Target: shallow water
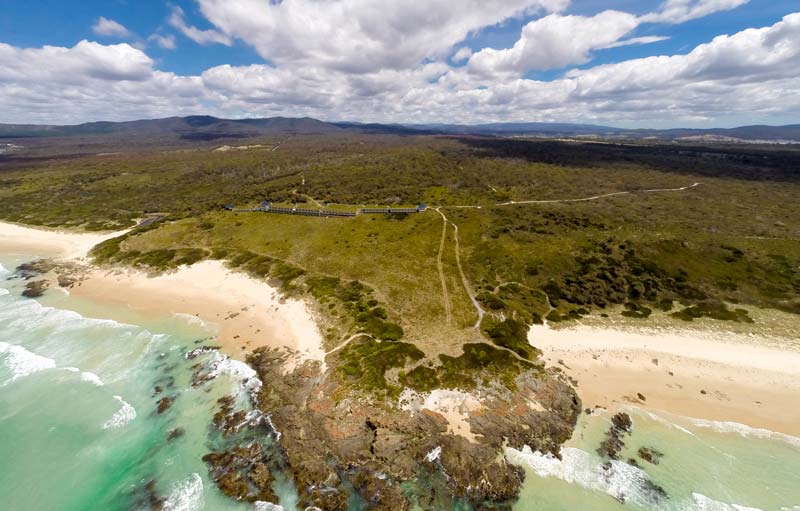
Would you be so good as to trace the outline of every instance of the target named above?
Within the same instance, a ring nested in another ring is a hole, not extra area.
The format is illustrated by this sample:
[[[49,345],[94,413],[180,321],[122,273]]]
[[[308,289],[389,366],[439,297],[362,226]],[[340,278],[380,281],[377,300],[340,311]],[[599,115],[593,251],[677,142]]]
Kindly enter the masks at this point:
[[[4,469],[0,473],[0,508],[20,510],[114,510],[147,508],[145,485],[153,480],[156,495],[166,498],[166,510],[232,510],[253,509],[222,496],[208,479],[206,466],[200,458],[222,442],[210,422],[219,397],[236,392],[241,407],[248,407],[247,392],[259,383],[250,368],[213,352],[189,361],[183,355],[200,344],[207,344],[212,331],[181,318],[138,318],[132,311],[112,309],[76,300],[62,292],[53,292],[40,301],[20,298],[23,281],[7,280],[8,270],[23,260],[19,257],[0,257],[0,451]],[[218,377],[196,388],[191,387],[192,365],[199,362]],[[155,414],[158,399],[163,396],[175,397],[174,405],[162,415]],[[167,442],[168,431],[179,427],[185,430],[183,437]],[[166,388],[162,396],[154,396],[155,384]],[[290,488],[285,502],[292,504]]]
[[[219,397],[234,392],[241,408],[248,408],[247,394],[259,384],[250,368],[211,352],[189,361],[183,354],[201,345],[213,343],[214,328],[177,316],[151,317],[78,299],[62,291],[52,291],[38,301],[19,297],[24,282],[8,279],[9,270],[27,258],[0,254],[0,461],[0,509],[64,511],[147,509],[145,485],[152,480],[156,494],[166,498],[167,511],[276,509],[267,505],[253,506],[237,503],[221,495],[210,480],[201,457],[224,442],[210,423]],[[635,457],[639,446],[655,447],[665,454],[658,466],[641,461],[641,470],[616,461],[606,470],[595,451],[610,424],[608,413],[582,417],[578,429],[558,460],[527,451],[510,451],[507,456],[527,469],[528,476],[516,511],[597,510],[697,510],[718,511],[775,510],[800,511],[800,440],[740,426],[653,415],[641,410],[631,410],[635,427],[622,458]],[[162,385],[176,403],[162,415],[155,414],[154,385]],[[198,387],[191,387],[192,366],[199,362],[218,377]],[[286,480],[277,489],[285,509],[296,509],[296,492]],[[664,488],[669,498],[656,499],[647,480]],[[180,426],[186,435],[170,442],[165,439],[169,431]]]
[[[641,409],[628,408],[633,421],[633,433],[625,439],[626,447],[620,455],[620,460],[637,459],[640,469],[623,462],[611,462],[610,468],[604,468],[602,458],[595,452],[611,424],[608,412],[581,417],[575,434],[562,450],[562,461],[525,450],[508,452],[509,459],[524,467],[528,475],[521,500],[515,507],[515,511],[552,510],[620,510],[709,511],[800,510],[800,439],[731,423],[719,423],[651,413]],[[637,456],[639,447],[652,447],[665,454],[658,465],[648,463]],[[647,481],[664,488],[667,498],[659,498]]]

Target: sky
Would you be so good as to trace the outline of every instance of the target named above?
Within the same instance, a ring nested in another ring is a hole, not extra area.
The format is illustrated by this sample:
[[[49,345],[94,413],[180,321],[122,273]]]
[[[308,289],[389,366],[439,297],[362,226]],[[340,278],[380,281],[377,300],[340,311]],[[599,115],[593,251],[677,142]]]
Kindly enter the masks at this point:
[[[101,120],[116,121],[199,114],[230,118],[286,116],[308,116],[330,121],[407,123],[566,122],[631,127],[729,127],[743,125],[800,123],[800,0],[80,0],[0,0],[0,123],[71,124]]]

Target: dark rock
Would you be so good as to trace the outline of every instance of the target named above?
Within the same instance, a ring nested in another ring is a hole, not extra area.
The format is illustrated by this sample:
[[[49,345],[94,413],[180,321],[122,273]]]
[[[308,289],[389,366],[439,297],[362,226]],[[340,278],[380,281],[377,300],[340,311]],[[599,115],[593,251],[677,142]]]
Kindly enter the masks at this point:
[[[156,411],[158,414],[162,414],[172,406],[174,402],[174,398],[168,397],[164,397],[158,401],[158,405]]]
[[[166,499],[158,495],[155,485],[155,480],[150,480],[140,487],[138,487],[133,490],[134,498],[131,507],[134,510],[140,510],[145,509],[151,511],[161,511],[165,509]]]
[[[58,285],[62,288],[72,288],[77,280],[72,277],[64,275],[59,275],[57,278]]]
[[[641,393],[637,393],[637,398],[641,401],[646,401],[646,397]]]
[[[618,413],[612,417],[612,421],[613,427],[617,429],[625,432],[630,433],[632,429],[632,421],[629,415],[623,412],[624,413]]]
[[[618,413],[611,418],[612,425],[606,434],[606,437],[600,445],[597,451],[600,455],[617,461],[619,454],[625,446],[623,438],[632,431],[632,421],[630,417],[627,413]]]
[[[29,298],[34,298],[41,297],[48,288],[48,283],[42,279],[37,281],[32,281],[27,283],[24,291],[22,292],[22,296]]]
[[[252,502],[260,501],[269,502],[274,502],[278,500],[272,489],[274,478],[269,468],[270,460],[269,453],[265,452],[260,442],[253,442],[248,445],[234,448],[227,451],[209,453],[202,458],[209,466],[209,473],[222,493],[239,501]]]
[[[173,429],[169,431],[167,438],[168,441],[172,441],[181,437],[185,434],[185,430],[182,428],[178,427]]]
[[[195,358],[204,354],[214,352],[219,350],[219,346],[201,346],[190,351],[185,354],[185,359],[191,360]]]
[[[655,465],[659,464],[661,459],[664,455],[663,453],[654,448],[646,447],[642,447],[638,450],[638,454],[641,459]]]

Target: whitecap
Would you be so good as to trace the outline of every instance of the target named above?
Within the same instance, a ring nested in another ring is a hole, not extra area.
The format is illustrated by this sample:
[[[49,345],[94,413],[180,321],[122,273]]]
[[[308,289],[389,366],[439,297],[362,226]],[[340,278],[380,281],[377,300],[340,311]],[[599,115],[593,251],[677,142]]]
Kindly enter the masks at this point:
[[[646,412],[649,417],[653,420],[659,423],[678,430],[691,436],[697,436],[687,429],[677,424],[670,421],[665,418],[651,412]],[[636,410],[639,411],[638,407]]]
[[[255,511],[285,511],[283,507],[279,505],[267,502],[259,501],[255,501],[253,509]]]
[[[0,274],[4,274],[9,272],[8,271],[0,262]]]
[[[765,429],[751,427],[740,423],[732,422],[714,421],[702,419],[691,419],[691,423],[695,426],[701,428],[710,429],[719,433],[728,433],[737,434],[745,438],[768,440],[778,440],[789,444],[800,449],[800,438],[786,434],[772,431]]]
[[[692,496],[697,511],[762,511],[761,509],[734,504],[729,504],[714,500],[699,493],[693,493]]]
[[[437,447],[431,450],[424,458],[426,462],[432,463],[440,459],[442,451],[442,447],[438,446]]]
[[[0,288],[0,296],[2,296],[9,295],[10,293],[7,289],[3,288]]]
[[[214,358],[210,364],[211,368],[209,374],[210,378],[215,378],[221,375],[227,375],[233,378],[237,382],[240,389],[251,399],[255,399],[256,395],[262,386],[262,382],[258,377],[256,371],[244,362],[234,360],[215,351]]]
[[[90,372],[82,372],[80,377],[82,381],[94,384],[96,386],[100,387],[104,385],[104,383],[100,377],[94,373]]]
[[[612,461],[606,464],[594,457],[589,453],[576,448],[561,448],[561,460],[552,455],[534,452],[526,445],[522,451],[510,448],[506,449],[506,458],[512,463],[529,467],[540,477],[553,477],[587,489],[604,493],[620,501],[629,502],[646,509],[652,509],[659,501],[661,497],[653,487],[644,471],[620,461]]]
[[[34,374],[47,369],[52,369],[56,367],[56,362],[52,359],[38,355],[29,351],[22,346],[12,345],[4,342],[0,342],[0,354],[5,354],[5,365],[12,374],[11,379],[5,382],[4,384],[12,382],[20,378]]]
[[[73,373],[80,373],[80,379],[85,382],[91,383],[99,387],[104,385],[104,383],[100,377],[94,373],[90,372],[82,372],[79,368],[73,367],[64,367],[60,369]]]
[[[164,511],[195,511],[201,509],[204,503],[203,492],[203,485],[202,480],[199,474],[194,473],[187,479],[173,485],[171,492],[163,506]]]
[[[107,421],[103,424],[103,429],[119,428],[123,427],[136,418],[136,412],[133,406],[123,400],[121,396],[113,396],[121,405],[120,409]]]

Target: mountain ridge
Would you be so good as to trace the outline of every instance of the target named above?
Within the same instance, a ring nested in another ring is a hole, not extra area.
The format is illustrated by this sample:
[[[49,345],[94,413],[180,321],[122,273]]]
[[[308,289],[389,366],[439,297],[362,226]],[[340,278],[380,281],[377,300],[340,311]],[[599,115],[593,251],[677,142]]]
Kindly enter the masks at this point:
[[[309,117],[282,117],[227,119],[204,115],[194,115],[127,121],[96,121],[72,125],[0,124],[0,139],[13,139],[88,136],[162,136],[173,135],[185,140],[205,141],[226,138],[246,138],[269,135],[288,134],[308,135],[352,131],[406,135],[442,134],[447,135],[571,137],[625,139],[649,139],[744,143],[800,143],[800,123],[781,126],[752,125],[729,128],[710,128],[630,129],[599,125],[575,123],[515,122],[472,124],[431,123],[427,124],[328,122]]]

